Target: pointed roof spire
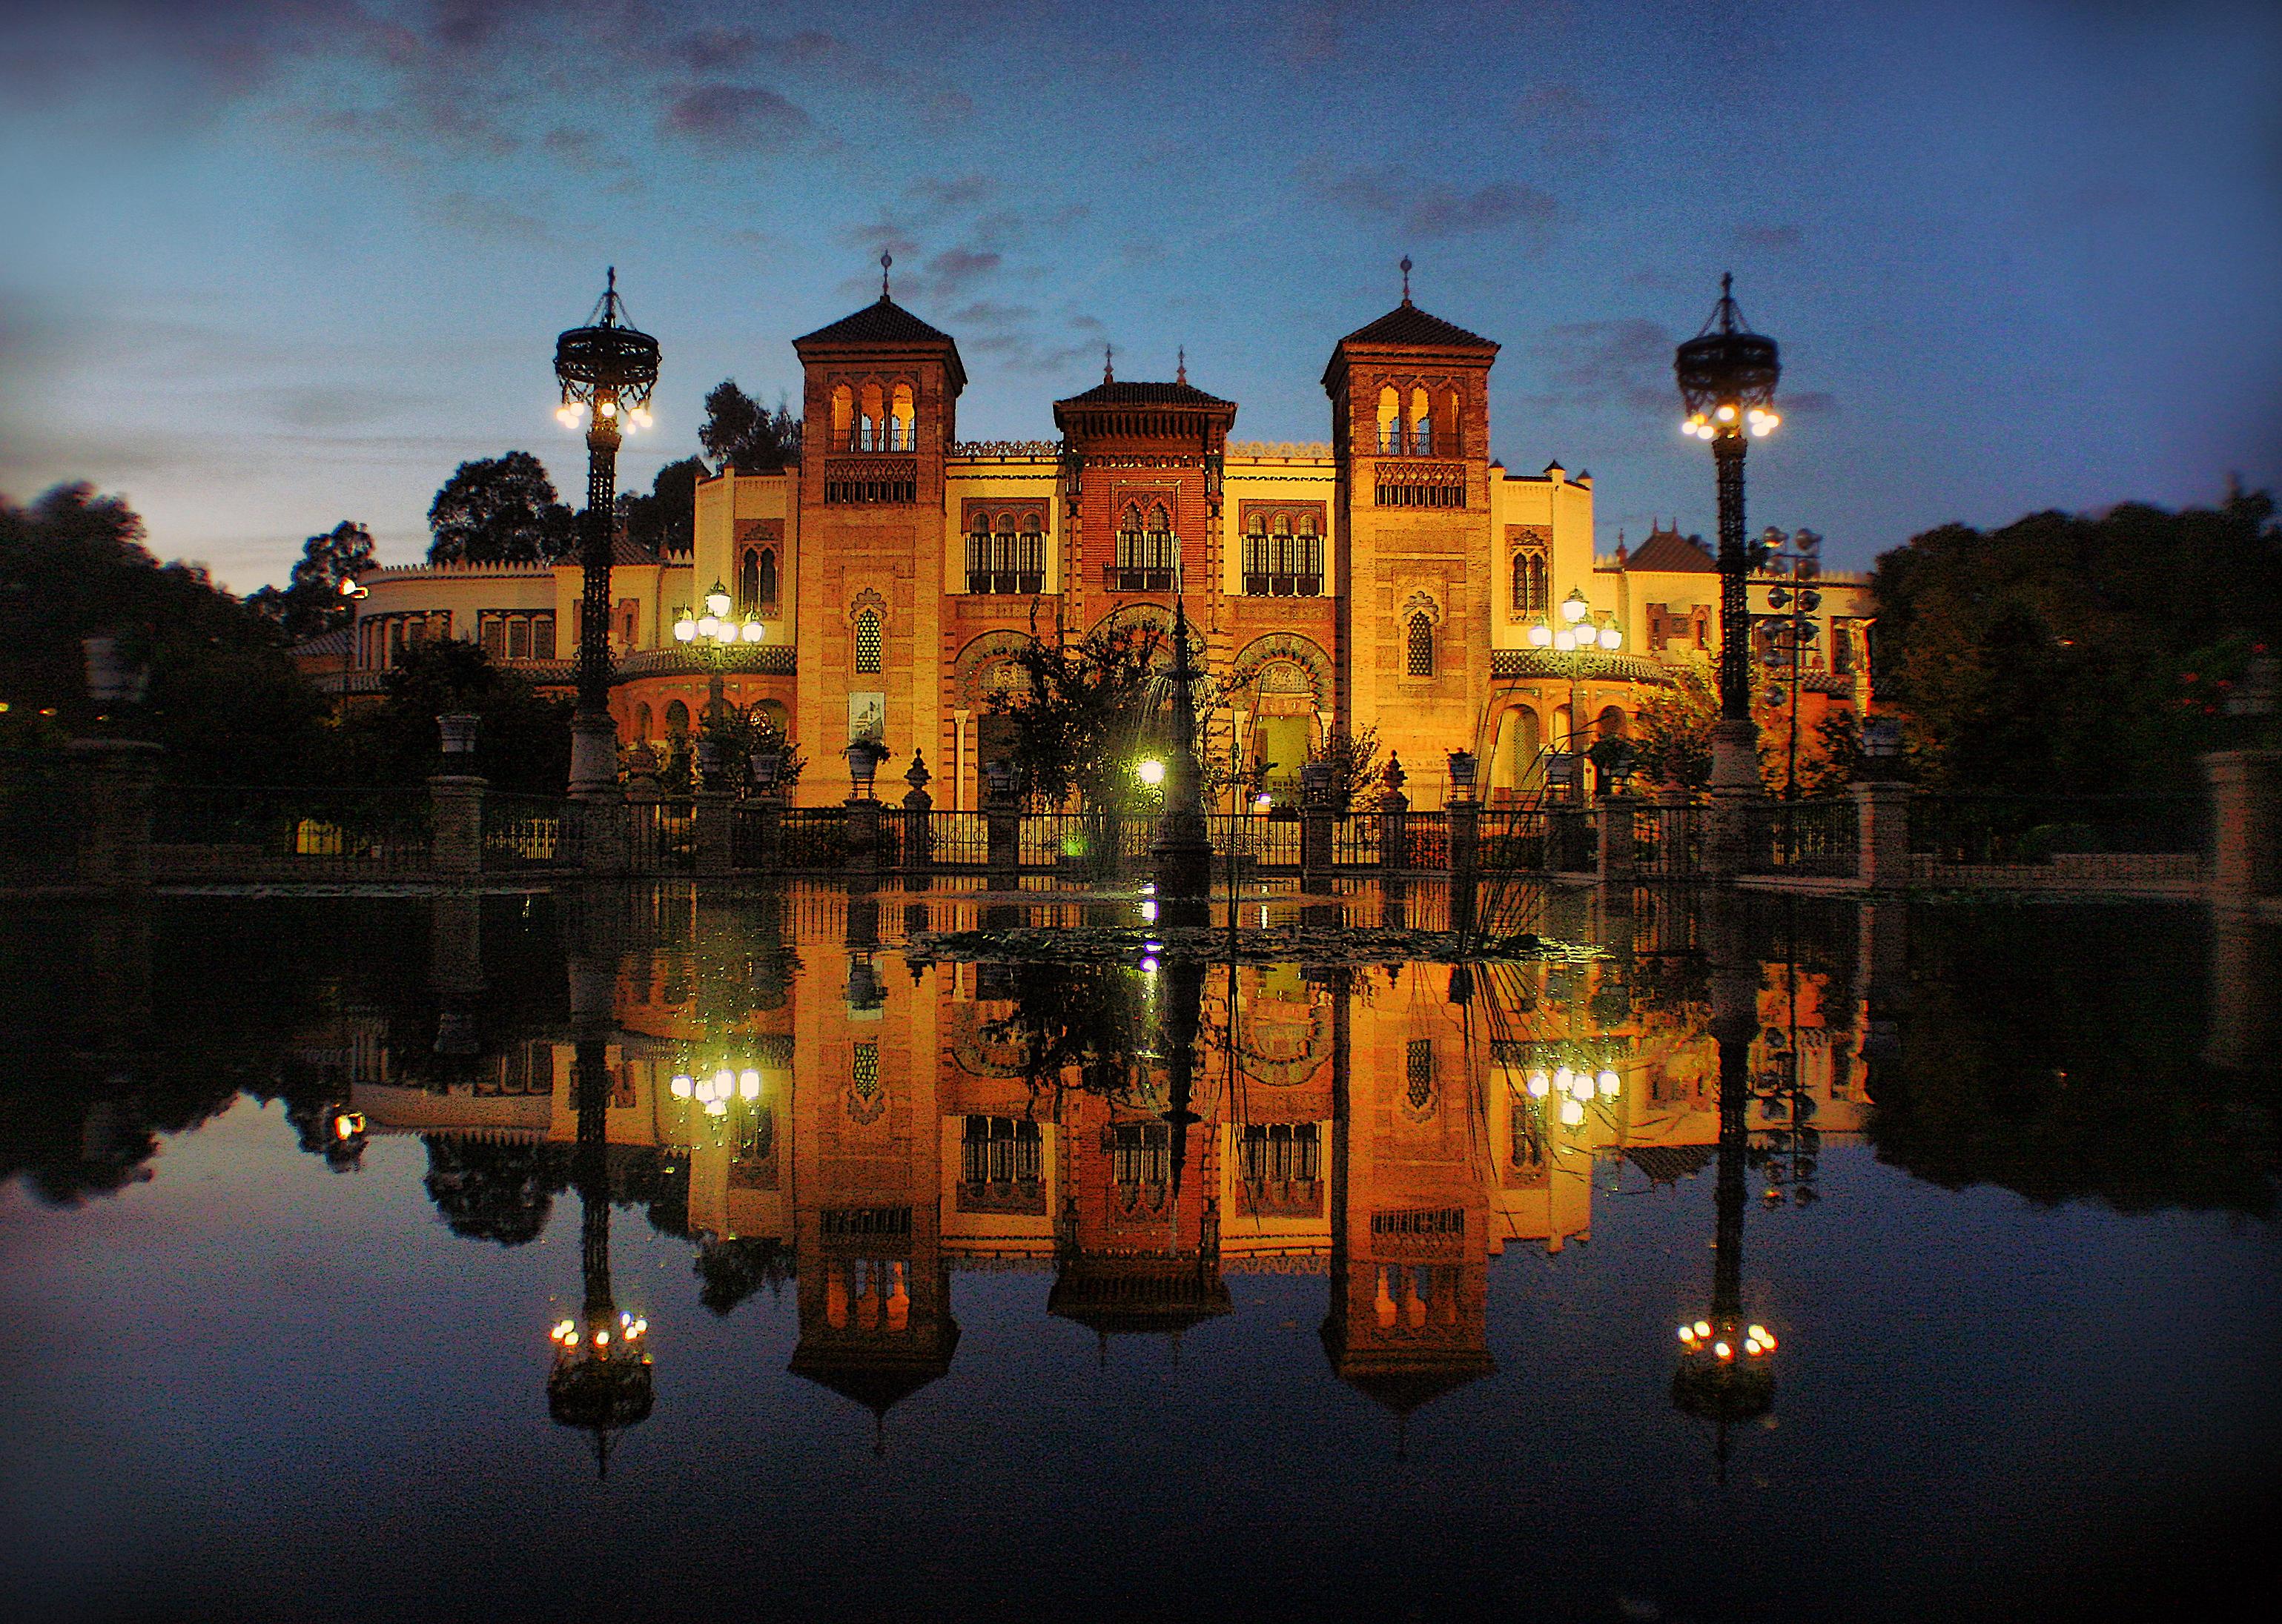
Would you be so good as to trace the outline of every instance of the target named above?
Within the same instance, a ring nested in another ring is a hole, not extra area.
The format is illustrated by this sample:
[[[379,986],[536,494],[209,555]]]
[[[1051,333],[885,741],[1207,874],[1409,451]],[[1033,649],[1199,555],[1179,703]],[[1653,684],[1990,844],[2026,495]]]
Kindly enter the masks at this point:
[[[1187,382],[1185,369],[1185,350],[1184,345],[1177,351],[1176,382],[1184,385]]]
[[[1412,303],[1409,281],[1413,265],[1412,259],[1407,255],[1399,262],[1402,278],[1401,304],[1405,306],[1410,306]]]
[[[889,274],[892,264],[892,252],[884,250],[879,259],[882,272],[882,287],[881,298],[881,302],[890,302],[889,280]]]
[[[1105,361],[1104,383],[1114,383],[1114,344],[1105,343]]]

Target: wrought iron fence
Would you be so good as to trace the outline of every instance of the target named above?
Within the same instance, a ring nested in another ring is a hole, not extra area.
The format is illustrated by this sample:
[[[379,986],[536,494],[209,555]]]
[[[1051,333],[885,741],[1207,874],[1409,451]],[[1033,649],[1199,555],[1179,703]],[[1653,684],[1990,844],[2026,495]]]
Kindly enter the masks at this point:
[[[346,878],[422,874],[429,869],[431,857],[431,798],[426,788],[347,790],[306,787],[175,786],[159,790],[153,815],[153,872],[167,878]]]
[[[977,811],[935,811],[930,817],[933,862],[939,867],[981,869],[986,866],[988,855],[987,815]]]
[[[671,799],[653,802],[631,803],[626,807],[629,848],[632,863],[637,870],[684,871],[695,869],[696,851],[695,812],[694,801],[685,799]]]
[[[83,816],[79,779],[66,762],[10,763],[0,781],[0,878],[27,884],[50,884],[70,880],[75,872],[80,830]]]
[[[1753,869],[1831,878],[1850,878],[1857,875],[1859,858],[1859,815],[1857,804],[1851,796],[1831,796],[1761,804],[1751,807],[1747,817],[1750,865]]]
[[[2196,881],[2206,873],[2211,833],[2208,800],[2200,793],[2084,796],[2034,795],[1922,795],[1912,799],[1908,820],[1913,877],[1959,883],[2115,884]]]
[[[783,867],[789,870],[833,870],[845,866],[849,854],[844,807],[788,808],[781,813],[779,856]]]
[[[1704,833],[1703,809],[1691,805],[1635,808],[1631,817],[1634,872],[1645,878],[1668,878],[1688,877],[1700,872]]]
[[[1332,862],[1336,868],[1376,867],[1381,865],[1385,842],[1390,838],[1388,816],[1376,812],[1360,812],[1334,818],[1332,828]]]
[[[1547,867],[1548,816],[1543,810],[1486,810],[1478,815],[1477,866],[1485,870],[1536,870]]]
[[[486,870],[550,869],[574,865],[578,855],[566,831],[565,802],[558,798],[487,791],[482,804],[482,866]]]
[[[1449,866],[1449,848],[1447,815],[1441,812],[1412,812],[1405,814],[1403,869],[1446,871]]]
[[[1301,824],[1297,819],[1281,819],[1254,812],[1209,813],[1207,828],[1216,862],[1225,864],[1232,849],[1239,862],[1256,870],[1269,869],[1297,869],[1300,863]]]

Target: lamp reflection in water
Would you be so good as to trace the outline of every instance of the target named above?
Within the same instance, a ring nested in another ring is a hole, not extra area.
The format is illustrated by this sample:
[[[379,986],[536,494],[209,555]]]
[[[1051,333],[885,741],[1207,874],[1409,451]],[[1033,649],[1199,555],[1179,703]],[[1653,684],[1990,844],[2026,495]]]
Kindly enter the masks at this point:
[[[572,962],[576,1137],[574,1176],[581,1203],[582,1313],[556,1322],[548,1334],[556,1352],[547,1386],[550,1414],[556,1422],[594,1434],[598,1474],[604,1476],[617,1433],[649,1417],[653,1403],[652,1368],[646,1343],[647,1319],[617,1307],[613,1292],[609,1256],[611,1198],[606,1125],[610,1085],[606,1053],[609,979]],[[579,1007],[600,993],[600,1010]]]
[[[1714,1423],[1717,1478],[1725,1483],[1731,1427],[1770,1413],[1775,1389],[1772,1361],[1779,1341],[1763,1324],[1747,1319],[1742,1300],[1743,1243],[1751,1079],[1749,1048],[1756,1031],[1757,963],[1744,963],[1730,943],[1730,952],[1714,956],[1713,1030],[1719,1057],[1719,1125],[1715,1202],[1714,1271],[1709,1314],[1678,1326],[1681,1355],[1671,1385],[1673,1403],[1680,1410]],[[1730,919],[1715,924],[1714,942],[1735,932]]]

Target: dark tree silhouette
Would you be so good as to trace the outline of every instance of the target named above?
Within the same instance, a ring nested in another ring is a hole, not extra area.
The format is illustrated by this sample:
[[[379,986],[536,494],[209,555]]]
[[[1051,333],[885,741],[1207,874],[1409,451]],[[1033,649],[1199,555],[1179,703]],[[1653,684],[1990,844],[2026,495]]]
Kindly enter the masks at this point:
[[[429,521],[434,538],[428,553],[429,562],[523,563],[554,561],[567,556],[576,545],[576,522],[571,510],[562,503],[543,466],[531,452],[511,450],[499,458],[464,460],[439,491],[430,509]]]
[[[628,540],[653,554],[688,553],[693,545],[695,491],[698,481],[708,476],[710,471],[701,459],[691,457],[670,463],[657,472],[649,494],[623,493],[617,498],[621,523]]]
[[[698,433],[702,446],[719,465],[749,473],[772,472],[800,460],[803,427],[781,396],[773,413],[763,407],[730,379],[715,387],[705,398],[706,420]]]
[[[266,585],[246,598],[248,607],[279,624],[294,639],[307,638],[346,624],[352,617],[351,607],[340,595],[341,584],[373,566],[375,547],[371,533],[361,524],[345,520],[330,531],[309,537],[284,589]]]

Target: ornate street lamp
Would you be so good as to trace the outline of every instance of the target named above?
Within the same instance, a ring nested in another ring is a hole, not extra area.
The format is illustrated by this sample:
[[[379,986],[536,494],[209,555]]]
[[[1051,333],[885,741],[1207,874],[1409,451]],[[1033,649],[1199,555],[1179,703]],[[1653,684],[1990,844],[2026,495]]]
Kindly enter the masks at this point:
[[[1712,787],[1740,793],[1757,789],[1756,732],[1750,715],[1750,622],[1747,599],[1749,555],[1744,538],[1744,461],[1748,437],[1764,437],[1780,423],[1773,401],[1780,371],[1776,342],[1748,329],[1732,297],[1732,275],[1723,275],[1721,297],[1702,332],[1676,348],[1675,373],[1688,414],[1681,431],[1712,444],[1717,473],[1721,594],[1720,721],[1715,731]]]
[[[615,471],[617,453],[625,434],[650,426],[648,404],[659,368],[660,350],[656,340],[627,326],[611,267],[605,290],[587,325],[564,331],[558,337],[555,365],[563,396],[557,419],[570,429],[586,423],[589,463],[587,507],[583,516],[579,554],[583,580],[570,789],[572,795],[598,796],[615,787],[617,773],[616,731],[607,710],[611,676],[608,636],[612,603],[609,582],[615,526]]]
[[[757,646],[765,639],[765,629],[756,615],[749,612],[741,621],[731,619],[732,599],[726,587],[718,580],[704,599],[705,614],[695,617],[685,612],[673,626],[673,635],[679,643],[705,657],[710,668],[709,696],[703,717],[710,723],[718,723],[726,711],[725,672],[732,653],[741,646]]]

